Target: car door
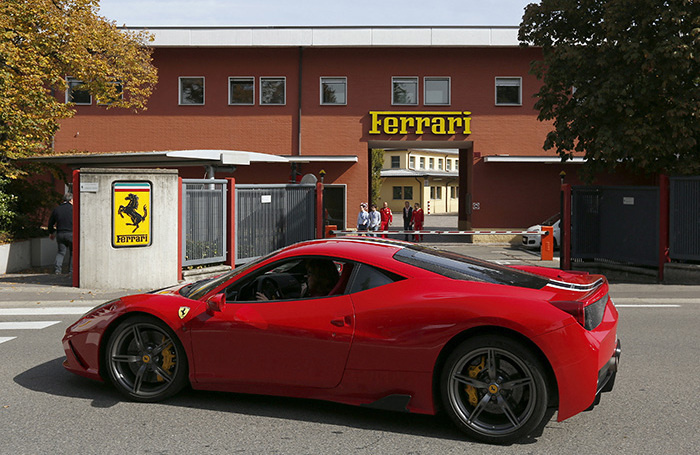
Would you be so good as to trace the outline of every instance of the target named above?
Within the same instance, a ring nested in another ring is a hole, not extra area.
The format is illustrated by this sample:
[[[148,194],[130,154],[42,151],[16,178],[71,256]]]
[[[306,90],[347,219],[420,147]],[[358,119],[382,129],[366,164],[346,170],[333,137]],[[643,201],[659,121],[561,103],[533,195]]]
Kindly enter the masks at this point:
[[[332,388],[339,384],[342,378],[353,337],[354,323],[354,311],[349,295],[332,295],[323,297],[282,299],[278,300],[231,302],[225,304],[220,312],[201,314],[190,324],[192,345],[195,353],[194,372],[196,379],[209,382],[216,381]]]

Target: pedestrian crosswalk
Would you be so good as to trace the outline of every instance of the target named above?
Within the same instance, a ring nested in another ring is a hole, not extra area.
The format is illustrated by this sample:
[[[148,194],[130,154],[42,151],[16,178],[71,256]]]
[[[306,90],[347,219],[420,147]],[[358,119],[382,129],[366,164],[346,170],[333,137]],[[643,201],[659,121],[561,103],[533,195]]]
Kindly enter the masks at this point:
[[[2,307],[0,307],[0,345],[16,339],[27,331],[44,329],[65,321],[71,321],[90,310],[94,306],[53,306],[31,307],[22,306],[12,307],[6,307],[6,301]],[[28,315],[33,320],[27,320]]]

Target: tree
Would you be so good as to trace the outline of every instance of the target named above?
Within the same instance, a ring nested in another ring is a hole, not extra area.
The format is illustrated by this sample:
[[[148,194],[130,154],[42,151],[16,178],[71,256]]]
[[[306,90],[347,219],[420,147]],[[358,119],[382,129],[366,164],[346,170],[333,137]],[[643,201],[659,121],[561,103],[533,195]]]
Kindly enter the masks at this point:
[[[700,173],[700,2],[690,0],[543,0],[538,4],[527,5],[519,33],[520,42],[542,47],[544,59],[532,63],[532,73],[543,81],[535,106],[542,121],[553,121],[553,130],[547,135],[544,145],[545,150],[554,149],[564,160],[579,152],[585,155],[588,174],[624,163],[630,168],[645,172]]]
[[[371,157],[370,169],[371,179],[370,185],[371,191],[369,202],[378,204],[378,202],[381,197],[381,187],[382,185],[381,172],[384,162],[384,149],[371,149],[370,157]]]
[[[151,63],[151,50],[145,46],[150,38],[149,34],[128,32],[118,29],[115,24],[97,15],[98,0],[1,0],[0,5],[0,156],[0,170],[3,175],[14,178],[23,173],[11,160],[50,151],[52,137],[59,127],[59,121],[74,114],[72,104],[58,98],[66,90],[67,76],[83,83],[73,87],[81,91],[88,91],[106,108],[144,109],[157,79],[156,69]]]

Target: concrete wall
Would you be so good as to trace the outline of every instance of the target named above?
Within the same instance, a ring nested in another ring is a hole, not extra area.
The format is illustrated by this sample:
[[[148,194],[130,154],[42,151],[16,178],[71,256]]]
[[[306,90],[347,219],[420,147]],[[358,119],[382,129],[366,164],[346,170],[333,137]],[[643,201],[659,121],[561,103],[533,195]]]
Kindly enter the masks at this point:
[[[178,239],[180,222],[178,218],[178,174],[176,170],[141,169],[81,169],[80,176],[79,208],[80,212],[80,259],[79,282],[80,287],[104,289],[148,289],[162,287],[178,283]],[[151,182],[149,213],[151,224],[150,229],[151,245],[114,248],[112,243],[113,225],[112,185],[116,182]]]

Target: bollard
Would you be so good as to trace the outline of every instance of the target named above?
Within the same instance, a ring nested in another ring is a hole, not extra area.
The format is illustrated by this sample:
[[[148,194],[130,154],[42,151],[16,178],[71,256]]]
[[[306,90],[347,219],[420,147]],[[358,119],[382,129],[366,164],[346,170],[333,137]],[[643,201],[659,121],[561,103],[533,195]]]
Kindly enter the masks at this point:
[[[553,230],[553,226],[542,226],[541,229],[544,233],[541,238],[541,260],[545,261],[549,261],[553,260],[553,249],[554,243]]]

